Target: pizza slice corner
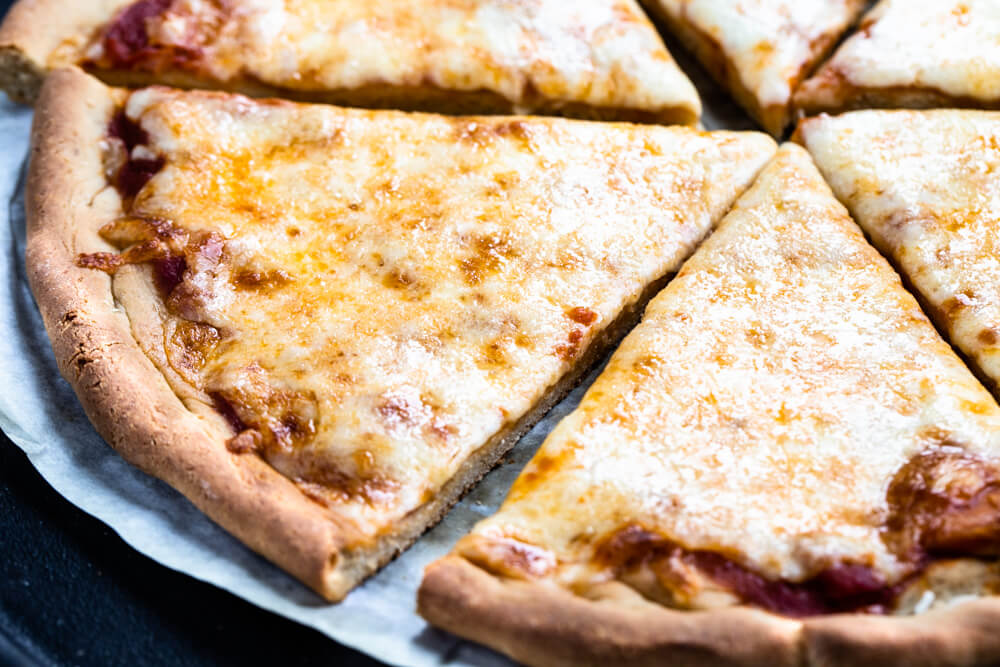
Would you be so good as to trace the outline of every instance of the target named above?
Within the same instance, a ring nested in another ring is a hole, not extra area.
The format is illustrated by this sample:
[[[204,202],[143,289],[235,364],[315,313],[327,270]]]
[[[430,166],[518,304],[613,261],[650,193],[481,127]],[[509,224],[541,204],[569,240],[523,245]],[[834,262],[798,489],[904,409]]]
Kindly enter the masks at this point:
[[[630,326],[647,300],[711,229],[777,148],[767,135],[532,117],[463,117],[351,109],[156,87],[130,91],[109,88],[77,69],[50,74],[36,110],[28,191],[28,274],[61,368],[101,434],[131,462],[172,484],[223,527],[330,599],[339,599],[436,521]]]
[[[1000,382],[1000,263],[996,250],[1000,241],[1000,208],[997,203],[1000,191],[1000,112],[943,109],[939,110],[876,110],[849,112],[836,117],[822,116],[803,120],[799,132],[800,140],[811,152],[831,186],[879,248],[906,278],[935,322],[995,393]]]
[[[1000,488],[1000,407],[943,340],[887,262],[870,246],[801,147],[787,143],[715,231],[650,305],[576,409],[557,426],[518,478],[498,512],[475,526],[445,558],[427,567],[417,608],[430,623],[497,649],[526,664],[651,664],[681,660],[691,664],[801,664],[804,654],[815,664],[866,664],[891,644],[895,660],[917,660],[932,642],[937,659],[962,661],[969,650],[996,660],[1000,647],[990,633],[978,632],[1000,618],[997,553]]]
[[[863,19],[859,31],[849,37],[826,63],[796,92],[795,105],[809,115],[867,108],[1000,108],[1000,56],[995,39],[1000,32],[1000,7],[992,0],[880,0]]]
[[[827,57],[841,37],[860,15],[866,4],[863,0],[644,0],[644,4],[674,32],[709,72],[766,131],[780,138],[794,116],[793,93],[820,62]]]

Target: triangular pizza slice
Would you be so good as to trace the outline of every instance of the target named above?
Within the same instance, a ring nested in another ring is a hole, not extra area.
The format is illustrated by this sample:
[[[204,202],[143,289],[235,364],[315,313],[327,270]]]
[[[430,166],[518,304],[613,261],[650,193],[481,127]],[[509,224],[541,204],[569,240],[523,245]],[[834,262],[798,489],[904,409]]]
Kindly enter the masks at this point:
[[[809,114],[867,108],[918,108],[945,107],[1000,108],[1000,5],[994,0],[881,0],[864,18],[859,31],[844,42],[829,61],[801,86],[795,97],[796,106]]]
[[[338,599],[431,524],[514,443],[630,323],[647,298],[693,249],[772,155],[776,146],[766,135],[530,117],[455,117],[358,110],[153,87],[130,93],[104,86],[76,69],[51,74],[37,110],[28,194],[28,272],[58,359],[100,432],[130,460],[170,482],[224,527],[331,599]]]
[[[898,267],[918,293],[939,327],[978,369],[995,392],[1000,384],[1000,141],[1000,112],[951,110],[901,111],[856,111],[836,117],[823,116],[804,120],[798,133],[836,193],[876,244]]]
[[[1000,655],[1000,601],[995,597],[947,608],[956,599],[989,596],[1000,581],[1000,407],[943,340],[886,261],[866,241],[800,146],[787,145],[668,286],[649,304],[641,324],[627,337],[577,408],[557,426],[518,478],[499,511],[458,542],[452,554],[428,567],[419,596],[419,610],[430,622],[536,665],[602,664],[777,665],[873,664],[889,653],[897,664],[920,664],[927,650],[942,664],[992,664]],[[903,620],[880,615],[926,612]]]
[[[781,136],[792,117],[792,96],[798,86],[827,55],[865,7],[866,0],[643,0],[654,16],[659,16],[695,55],[716,80],[726,87],[741,106],[772,135]]]
[[[542,112],[592,118],[692,124],[700,117],[700,103],[695,89],[674,62],[652,25],[633,0],[577,0],[571,3],[497,0],[251,0],[242,2],[199,0],[18,0],[0,30],[0,84],[14,99],[33,100],[45,73],[58,66],[79,65],[116,85],[168,84],[365,107],[442,111],[447,113]]]

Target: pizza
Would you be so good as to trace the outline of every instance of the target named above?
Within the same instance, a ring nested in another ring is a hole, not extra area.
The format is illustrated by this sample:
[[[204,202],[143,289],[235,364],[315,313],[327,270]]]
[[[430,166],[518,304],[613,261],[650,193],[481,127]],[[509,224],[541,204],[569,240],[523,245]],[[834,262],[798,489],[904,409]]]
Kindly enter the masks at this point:
[[[781,136],[792,118],[792,96],[797,87],[830,52],[840,37],[858,17],[866,5],[866,0],[644,0],[645,5],[668,26],[695,55],[709,72],[762,127],[775,136]]]
[[[1000,599],[988,596],[1000,590],[1000,407],[940,336],[891,267],[865,239],[801,147],[788,143],[665,289],[649,303],[641,324],[627,337],[575,411],[560,422],[515,482],[501,508],[459,541],[451,554],[428,566],[418,597],[418,611],[432,623],[534,665],[806,665],[989,665],[1000,659]]]
[[[995,109],[1000,107],[1000,5],[994,0],[882,0],[864,18],[859,32],[851,36],[796,94],[795,104],[809,114],[867,108],[900,108],[963,107]]]
[[[153,87],[126,93],[70,68],[50,75],[36,111],[27,203],[29,277],[60,366],[100,433],[130,461],[173,485],[222,526],[331,600],[337,600],[431,524],[537,420],[632,322],[650,294],[675,270],[777,149],[771,139],[760,133],[700,132],[687,128],[520,117],[456,117],[361,110]]]
[[[974,110],[884,111],[855,111],[835,118],[823,116],[805,120],[800,127],[800,136],[833,188],[880,250],[887,255],[908,279],[939,326],[995,392],[1000,384],[1000,157],[1000,113]]]
[[[35,97],[45,73],[59,66],[79,65],[115,85],[166,84],[357,106],[473,113],[546,112],[591,118],[692,124],[700,116],[700,103],[695,89],[670,56],[652,25],[633,0],[577,0],[572,6],[540,0],[100,0],[19,0],[0,29],[0,84],[14,100],[30,101]]]

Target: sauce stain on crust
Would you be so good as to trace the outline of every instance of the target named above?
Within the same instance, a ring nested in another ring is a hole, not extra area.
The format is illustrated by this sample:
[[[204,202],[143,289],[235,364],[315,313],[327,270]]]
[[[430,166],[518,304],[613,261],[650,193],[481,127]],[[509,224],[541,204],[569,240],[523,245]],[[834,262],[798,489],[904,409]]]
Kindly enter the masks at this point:
[[[801,617],[840,612],[885,612],[897,594],[896,588],[887,585],[872,568],[857,564],[837,564],[824,569],[806,581],[794,582],[768,579],[739,563],[731,556],[705,549],[688,549],[664,536],[648,530],[637,524],[629,524],[596,543],[593,561],[619,579],[629,571],[650,568],[660,583],[668,589],[678,589],[684,583],[676,581],[678,574],[683,578],[683,566],[692,567],[737,596],[740,600],[773,612],[793,617]]]

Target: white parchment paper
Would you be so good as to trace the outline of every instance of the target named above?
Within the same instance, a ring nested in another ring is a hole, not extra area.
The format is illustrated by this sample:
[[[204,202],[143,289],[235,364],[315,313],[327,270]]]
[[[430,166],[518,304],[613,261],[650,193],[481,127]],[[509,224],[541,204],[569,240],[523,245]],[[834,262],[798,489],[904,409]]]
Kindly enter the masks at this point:
[[[513,664],[496,653],[429,627],[415,612],[415,594],[425,565],[442,555],[481,518],[495,512],[513,480],[555,424],[576,406],[597,370],[527,434],[504,460],[433,529],[402,555],[337,605],[330,605],[217,527],[169,486],[136,470],[119,457],[93,429],[68,384],[60,378],[40,317],[25,279],[23,182],[31,112],[0,98],[0,277],[0,426],[54,489],[77,506],[107,524],[135,549],[168,567],[220,587],[256,605],[316,629],[334,639],[388,663],[408,666],[447,665],[501,666]],[[751,123],[693,69],[686,67],[700,89],[707,110],[702,122],[709,128],[749,129]]]

